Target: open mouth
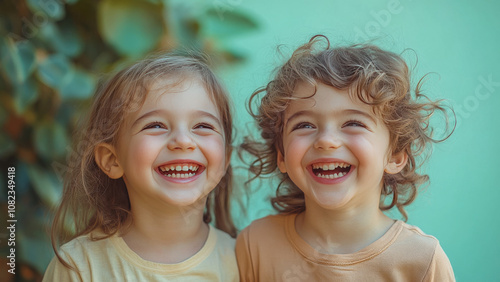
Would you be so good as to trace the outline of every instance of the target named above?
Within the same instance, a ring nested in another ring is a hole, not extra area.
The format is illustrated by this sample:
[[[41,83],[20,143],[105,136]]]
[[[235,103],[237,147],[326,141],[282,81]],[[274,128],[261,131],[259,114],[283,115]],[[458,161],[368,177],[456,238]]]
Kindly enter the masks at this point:
[[[179,179],[184,179],[193,177],[201,173],[204,169],[203,165],[192,163],[181,163],[177,164],[170,164],[159,166],[158,169],[159,172],[166,177],[170,178]]]
[[[314,175],[320,178],[327,179],[334,179],[342,177],[346,175],[351,170],[351,166],[350,164],[342,163],[314,163],[316,164],[312,164],[312,171]]]

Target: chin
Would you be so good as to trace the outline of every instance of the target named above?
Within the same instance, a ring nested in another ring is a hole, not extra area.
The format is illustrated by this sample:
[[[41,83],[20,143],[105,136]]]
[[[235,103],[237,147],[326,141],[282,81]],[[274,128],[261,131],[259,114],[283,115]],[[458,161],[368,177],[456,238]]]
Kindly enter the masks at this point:
[[[334,210],[342,207],[348,203],[346,202],[349,202],[350,197],[349,199],[348,195],[343,195],[345,194],[340,195],[337,193],[318,193],[312,197],[312,203],[326,210]]]
[[[188,208],[191,206],[197,206],[202,205],[204,208],[206,201],[206,196],[200,191],[174,191],[176,192],[171,192],[163,196],[166,202],[167,202],[171,205],[180,207],[184,208]]]

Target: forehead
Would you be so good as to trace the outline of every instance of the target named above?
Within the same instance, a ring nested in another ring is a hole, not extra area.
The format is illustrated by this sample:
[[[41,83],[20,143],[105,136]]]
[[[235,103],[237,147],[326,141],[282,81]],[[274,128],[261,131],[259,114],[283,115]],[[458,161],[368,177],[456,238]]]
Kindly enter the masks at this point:
[[[201,99],[206,103],[212,105],[214,104],[212,95],[208,92],[203,82],[201,79],[195,78],[183,78],[181,79],[167,79],[155,82],[150,85],[148,93],[146,100],[154,101],[158,99],[177,99],[174,97],[191,97],[187,100],[190,100],[196,102],[196,99]],[[197,104],[195,103],[191,103],[192,104]]]
[[[160,110],[168,114],[180,116],[192,113],[198,111],[202,111],[207,112],[220,119],[219,112],[211,96],[206,90],[202,81],[198,79],[188,78],[184,79],[165,79],[156,81],[150,84],[147,90],[146,96],[141,107],[129,114],[125,119],[133,119],[147,112],[151,111]]]
[[[336,88],[319,82],[314,85],[304,82],[300,82],[296,86],[292,95],[293,98],[298,98],[292,100],[289,104],[286,110],[287,112],[307,109],[316,111],[317,110],[340,110],[344,108],[353,108],[367,112],[373,113],[373,106],[363,103],[355,94],[351,95],[350,90],[341,90]]]

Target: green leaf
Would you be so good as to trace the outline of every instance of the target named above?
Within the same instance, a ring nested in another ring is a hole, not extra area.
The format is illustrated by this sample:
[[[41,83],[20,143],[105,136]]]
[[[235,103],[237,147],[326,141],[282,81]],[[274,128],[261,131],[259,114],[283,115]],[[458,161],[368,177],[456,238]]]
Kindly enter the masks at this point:
[[[8,114],[4,107],[0,106],[0,126],[1,126],[7,121],[8,115]]]
[[[225,47],[224,49],[220,51],[221,55],[224,60],[225,61],[231,63],[237,63],[242,62],[245,60],[246,56],[244,53],[242,53],[240,49],[235,48]]]
[[[10,38],[0,38],[0,63],[5,73],[14,85],[18,85],[24,82],[32,72],[34,70],[35,62],[35,49],[29,41],[21,41],[16,43]]]
[[[50,123],[47,122],[39,124],[35,128],[34,136],[35,138],[35,146],[40,156],[47,160],[52,160],[64,156],[65,150],[68,144],[68,140],[67,136],[66,131],[63,126],[57,123]]]
[[[45,39],[46,43],[50,46],[56,51],[69,57],[73,57],[77,56],[82,52],[83,48],[82,40],[79,35],[74,24],[69,20],[64,20],[58,26],[54,23],[50,22],[45,24],[40,28],[41,36]]]
[[[35,14],[40,18],[44,16],[48,17],[54,20],[62,20],[65,16],[65,12],[63,4],[58,0],[28,0],[27,3],[29,7],[32,11]]]
[[[54,88],[58,88],[58,87],[62,82],[65,76],[67,75],[71,68],[71,64],[67,57],[61,54],[56,54],[51,56],[50,56],[40,63],[38,69],[38,74],[40,79],[46,84]]]
[[[162,14],[162,5],[149,2],[129,0],[124,1],[114,0],[105,0],[98,3],[98,25],[99,31],[104,40],[114,48],[120,54],[134,57],[139,56],[154,48],[159,41],[164,31],[164,24]]]
[[[194,4],[194,3],[182,1],[177,1],[171,5],[167,11],[168,13],[168,26],[178,40],[179,45],[183,47],[187,47],[190,49],[201,50],[202,46],[202,42],[199,37],[201,26],[198,19],[200,12]]]
[[[56,207],[59,203],[62,193],[62,189],[63,185],[52,170],[45,170],[41,167],[37,165],[31,165],[28,169],[28,174],[34,189],[37,194],[44,203],[50,208]]]
[[[31,193],[31,187],[29,177],[29,165],[25,162],[18,160],[16,164],[15,163],[16,175],[16,194],[20,196]]]
[[[221,10],[216,8],[212,8],[207,11],[206,18],[206,31],[207,33],[216,35],[220,37],[228,37],[241,34],[252,31],[256,30],[258,26],[257,22],[253,18],[246,14],[242,12],[233,9]]]
[[[11,154],[15,151],[16,147],[16,145],[14,141],[6,134],[2,132],[1,134],[0,132],[0,157],[3,158]]]
[[[36,82],[31,78],[20,85],[17,85],[14,90],[14,102],[15,108],[17,113],[24,113],[28,106],[35,102],[38,96],[38,88]]]
[[[45,229],[51,224],[47,220],[47,215],[48,211],[45,211],[45,213],[37,212],[35,216],[31,216],[34,218],[29,218],[29,223],[26,223],[23,219],[24,224],[20,224],[20,229],[17,240],[22,243],[22,248],[19,248],[19,260],[28,263],[30,266],[34,266],[39,273],[44,273],[49,263],[53,256],[53,250],[47,232],[40,232]]]
[[[63,98],[69,98],[84,99],[89,98],[92,94],[94,90],[96,83],[94,78],[89,74],[79,70],[71,69],[64,78],[62,82],[58,87],[60,93]]]

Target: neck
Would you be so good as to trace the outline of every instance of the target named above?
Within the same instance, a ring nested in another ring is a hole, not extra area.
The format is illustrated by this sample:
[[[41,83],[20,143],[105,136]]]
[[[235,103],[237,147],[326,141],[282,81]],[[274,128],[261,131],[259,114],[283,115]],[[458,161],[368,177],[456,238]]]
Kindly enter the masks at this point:
[[[188,207],[157,207],[131,204],[131,215],[128,220],[129,227],[121,232],[124,240],[130,248],[145,260],[162,263],[178,263],[196,254],[203,246],[208,236],[209,228],[207,224],[203,222],[203,213],[206,199]]]
[[[341,254],[354,253],[366,247],[384,235],[394,222],[393,220],[384,215],[377,205],[375,206],[361,207],[339,211],[337,210],[326,210],[314,204],[307,205],[307,198],[306,201],[306,210],[297,216],[295,226],[298,233],[306,242],[314,248],[323,253],[332,254]]]

